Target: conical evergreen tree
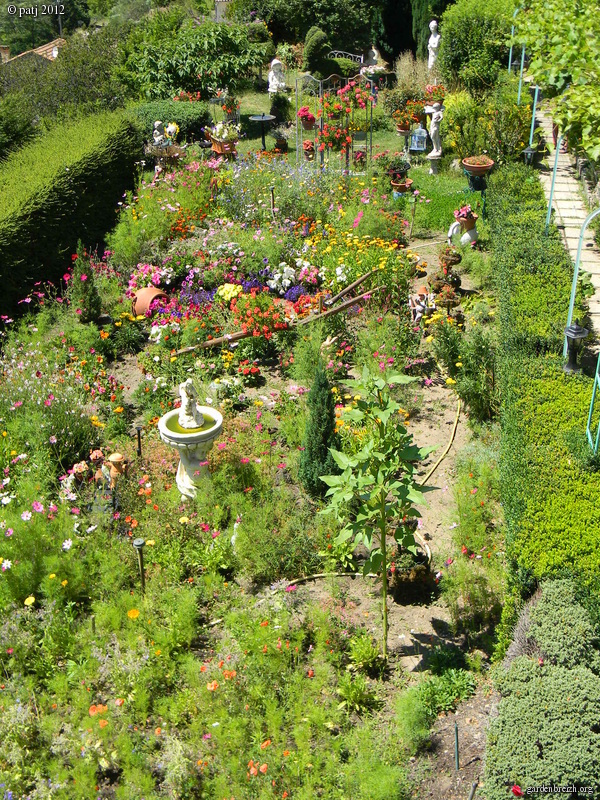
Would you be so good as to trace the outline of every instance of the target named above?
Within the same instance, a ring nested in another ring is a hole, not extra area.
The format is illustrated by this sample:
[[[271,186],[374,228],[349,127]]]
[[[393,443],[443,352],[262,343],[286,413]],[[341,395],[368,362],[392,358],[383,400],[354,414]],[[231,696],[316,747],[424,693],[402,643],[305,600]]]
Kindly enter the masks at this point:
[[[330,453],[329,448],[339,449],[339,442],[335,427],[335,404],[334,399],[324,366],[320,361],[315,372],[314,381],[308,396],[308,405],[309,415],[303,443],[304,449],[301,454],[299,469],[299,477],[306,490],[313,496],[322,497],[327,490],[326,484],[319,479],[323,475],[335,474],[339,471]]]

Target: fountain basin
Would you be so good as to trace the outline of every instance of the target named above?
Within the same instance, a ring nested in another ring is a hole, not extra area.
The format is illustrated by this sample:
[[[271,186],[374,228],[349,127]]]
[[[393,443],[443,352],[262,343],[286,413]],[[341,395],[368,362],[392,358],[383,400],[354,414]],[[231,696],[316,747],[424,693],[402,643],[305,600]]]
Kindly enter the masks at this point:
[[[204,418],[204,425],[194,428],[183,428],[179,423],[179,409],[175,409],[162,416],[158,422],[158,428],[161,438],[165,444],[176,448],[180,457],[176,478],[177,487],[184,498],[194,499],[204,480],[208,479],[208,471],[206,463],[207,456],[215,440],[222,431],[223,421],[222,415],[214,408],[196,405],[198,409]]]

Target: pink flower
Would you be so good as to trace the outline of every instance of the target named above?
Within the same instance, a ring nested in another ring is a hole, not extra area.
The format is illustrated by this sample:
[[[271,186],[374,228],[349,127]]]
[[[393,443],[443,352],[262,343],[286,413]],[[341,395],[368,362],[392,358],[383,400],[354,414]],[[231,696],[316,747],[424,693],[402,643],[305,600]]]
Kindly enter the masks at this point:
[[[286,464],[285,463],[281,463],[277,465],[278,470],[279,469],[284,469],[286,468]]]
[[[42,503],[38,501],[33,501],[32,506],[33,510],[38,513],[42,513],[44,511],[44,507]]]
[[[249,458],[242,458],[241,461],[242,464],[246,464],[249,463]]]
[[[31,512],[27,511],[24,511],[21,515],[22,520],[27,521],[29,521],[30,520],[32,516]]]
[[[226,448],[226,443],[222,442],[217,444],[217,448],[220,450],[222,450]]]
[[[88,276],[84,274],[81,275],[81,280],[82,282],[86,281]]]

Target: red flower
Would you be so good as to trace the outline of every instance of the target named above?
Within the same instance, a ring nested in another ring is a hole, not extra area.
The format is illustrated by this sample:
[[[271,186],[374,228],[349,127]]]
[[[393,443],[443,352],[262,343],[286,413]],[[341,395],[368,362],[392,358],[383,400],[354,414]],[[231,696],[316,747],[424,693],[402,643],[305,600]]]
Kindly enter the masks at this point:
[[[511,787],[511,791],[514,796],[516,797],[520,797],[524,796],[524,794],[523,790],[516,784]]]

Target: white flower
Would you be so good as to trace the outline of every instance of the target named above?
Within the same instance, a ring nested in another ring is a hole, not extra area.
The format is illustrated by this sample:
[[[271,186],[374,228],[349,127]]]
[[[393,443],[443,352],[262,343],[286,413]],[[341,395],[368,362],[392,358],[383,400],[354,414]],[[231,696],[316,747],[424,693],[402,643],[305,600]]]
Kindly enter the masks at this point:
[[[6,571],[12,567],[12,563],[9,559],[4,559],[2,562],[1,567],[2,571]]]
[[[98,526],[97,525],[93,525],[89,527],[86,530],[87,533],[90,533],[97,529]]]
[[[73,543],[71,539],[67,539],[63,542],[62,547],[63,551],[69,551],[71,548]]]

